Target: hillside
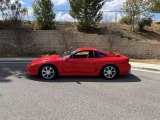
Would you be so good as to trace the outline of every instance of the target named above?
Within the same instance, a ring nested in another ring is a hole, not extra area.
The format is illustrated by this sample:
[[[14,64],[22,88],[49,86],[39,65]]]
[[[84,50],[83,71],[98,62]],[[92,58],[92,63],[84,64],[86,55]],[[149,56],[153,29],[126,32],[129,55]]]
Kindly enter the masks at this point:
[[[130,29],[130,25],[119,24],[117,23],[118,24],[112,23],[101,23],[98,27],[97,31],[91,34],[104,34],[104,30],[105,32],[105,34],[114,34],[119,35],[123,38],[127,38],[131,40],[134,39],[138,41],[145,41],[156,42],[160,42],[160,24],[153,23],[152,26],[148,27],[149,26],[145,27],[145,31],[144,32],[140,32],[136,31],[137,32],[132,32]],[[78,32],[76,25],[73,23],[58,23],[57,25],[58,29],[62,29],[68,31],[76,33]]]
[[[135,39],[133,40],[141,41],[158,42],[160,42],[160,24],[152,23],[153,24],[149,27],[145,27],[145,31],[144,32],[140,32],[136,31],[137,32],[132,32],[130,29],[130,27],[132,26],[123,24],[115,23],[103,23],[99,24],[98,28],[94,30],[90,33],[88,34],[114,34],[118,35],[122,38],[128,38],[130,40]],[[76,26],[76,23],[70,22],[56,22],[56,28],[59,30],[63,30],[75,33],[79,33]],[[32,30],[36,30],[36,28],[34,28],[34,26],[33,22],[29,21],[30,22],[24,20],[23,25],[26,26]],[[3,23],[3,21],[0,21],[0,30],[6,30],[10,29],[9,24],[7,23]],[[83,34],[82,31],[81,33]]]

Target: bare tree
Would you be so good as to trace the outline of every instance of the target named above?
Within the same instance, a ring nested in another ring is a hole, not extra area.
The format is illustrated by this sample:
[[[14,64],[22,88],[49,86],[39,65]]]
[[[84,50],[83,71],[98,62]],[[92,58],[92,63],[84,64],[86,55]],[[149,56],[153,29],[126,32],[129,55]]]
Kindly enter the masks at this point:
[[[117,42],[116,41],[117,35],[116,37],[114,32],[116,32],[112,30],[113,25],[111,24],[107,24],[106,28],[105,26],[104,29],[101,31],[104,37],[104,44],[108,45],[107,46],[107,50],[106,48],[105,51],[113,52],[115,50],[113,49]]]
[[[59,30],[59,31],[61,38],[61,44],[65,45],[64,46],[61,54],[65,53],[67,51],[71,50],[73,47],[72,43],[73,41],[73,33],[71,33],[67,31],[63,30]]]
[[[24,19],[24,18],[27,14],[27,8],[22,8],[22,6],[20,2],[18,1],[20,0],[14,0],[16,1],[12,3],[11,0],[0,0],[0,12],[1,10],[3,20],[10,20],[8,21],[16,20],[20,20]]]
[[[18,55],[24,55],[25,53],[25,52],[29,53],[31,45],[32,45],[32,41],[31,43],[32,39],[32,34],[31,36],[32,31],[26,28],[21,29],[13,30],[13,34],[14,44],[15,44],[18,51]],[[25,48],[28,48],[28,51],[25,51]]]
[[[140,18],[140,17],[148,15],[148,12],[147,14],[145,13],[149,10],[150,4],[151,3],[147,0],[126,0],[126,2],[124,4],[123,9],[128,17],[131,18],[131,20],[130,18],[132,24],[131,29],[133,32],[135,29],[135,24],[137,24],[139,22]]]
[[[29,38],[31,31],[32,30],[28,27],[23,25],[23,22],[28,13],[27,8],[23,8],[20,2],[18,1],[20,0],[15,0],[15,2],[11,2],[11,0],[0,0],[0,11],[2,12],[2,16],[4,21],[9,22],[10,27],[6,29],[9,29],[13,31],[12,33],[13,33],[11,37],[12,37],[13,41],[13,43],[18,51],[18,55],[23,55],[24,51],[24,47],[28,45],[27,41],[31,40],[31,38]]]

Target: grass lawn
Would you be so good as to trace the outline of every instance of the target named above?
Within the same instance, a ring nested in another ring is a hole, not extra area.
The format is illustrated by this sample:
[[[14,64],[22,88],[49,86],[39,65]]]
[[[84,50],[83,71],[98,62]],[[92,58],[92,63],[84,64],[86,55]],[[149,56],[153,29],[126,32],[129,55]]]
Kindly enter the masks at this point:
[[[160,59],[130,59],[130,62],[137,62],[142,63],[155,64],[159,64],[160,66]]]

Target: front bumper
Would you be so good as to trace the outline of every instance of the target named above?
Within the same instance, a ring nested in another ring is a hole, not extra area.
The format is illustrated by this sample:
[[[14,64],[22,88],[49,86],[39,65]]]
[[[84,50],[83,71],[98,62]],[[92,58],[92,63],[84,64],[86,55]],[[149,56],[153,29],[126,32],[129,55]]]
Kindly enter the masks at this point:
[[[38,76],[38,69],[32,66],[31,67],[29,63],[26,68],[26,73],[29,75],[34,75]]]

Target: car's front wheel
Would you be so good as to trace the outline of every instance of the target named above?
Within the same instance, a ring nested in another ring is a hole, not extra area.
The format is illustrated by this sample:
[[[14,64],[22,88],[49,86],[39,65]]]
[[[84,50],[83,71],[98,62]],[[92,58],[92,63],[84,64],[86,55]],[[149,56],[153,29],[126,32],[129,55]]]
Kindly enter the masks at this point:
[[[106,65],[108,66],[105,66],[102,70],[103,77],[109,80],[116,78],[118,74],[118,70],[115,66],[111,65]]]
[[[56,68],[51,65],[45,65],[41,67],[40,72],[41,77],[42,77],[47,80],[55,79],[57,76],[57,72]]]

